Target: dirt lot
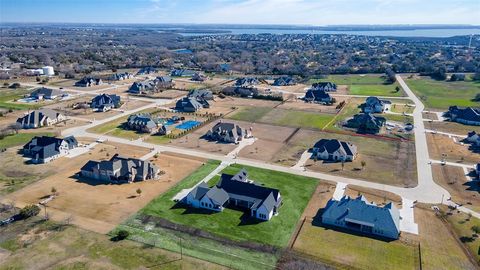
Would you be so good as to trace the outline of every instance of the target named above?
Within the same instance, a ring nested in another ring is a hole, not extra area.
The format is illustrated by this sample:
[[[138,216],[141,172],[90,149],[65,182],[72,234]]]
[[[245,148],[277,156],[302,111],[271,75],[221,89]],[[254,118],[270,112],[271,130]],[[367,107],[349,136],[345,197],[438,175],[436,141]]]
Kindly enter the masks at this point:
[[[151,95],[150,96],[155,98],[174,99],[184,96],[189,93],[186,91],[177,90],[169,89],[171,90],[166,90],[162,92]]]
[[[434,120],[438,120],[437,114],[424,112],[423,111],[422,115],[424,119]]]
[[[320,161],[308,160],[305,166],[310,170],[324,172],[349,177],[359,178],[375,182],[401,186],[415,186],[417,181],[416,172],[414,143],[405,141],[404,142],[361,137],[301,129],[293,136],[275,156],[273,162],[288,166],[292,166],[296,164],[303,152],[309,149],[319,140],[323,138],[330,139],[337,139],[351,142],[357,146],[359,153],[356,159],[352,162],[348,162],[344,164],[344,169],[342,170],[341,163],[332,163]],[[365,161],[366,165],[362,170],[361,161]]]
[[[367,188],[359,186],[351,185],[347,185],[344,195],[347,195],[353,198],[355,198],[361,195],[365,196],[369,202],[373,202],[379,206],[383,206],[387,203],[392,202],[396,205],[397,208],[402,208],[402,201],[401,197],[393,193],[385,191]]]
[[[468,132],[473,131],[477,131],[475,132],[480,133],[480,128],[479,126],[475,126],[465,125],[459,123],[453,122],[444,121],[442,122],[425,122],[425,128],[428,129],[435,130],[443,132],[451,133],[460,135],[465,134],[465,137]]]
[[[48,203],[48,212],[52,219],[61,221],[68,217],[72,217],[72,223],[86,229],[101,233],[106,233],[157,196],[167,190],[201,165],[203,161],[162,153],[158,158],[153,160],[166,173],[157,181],[147,181],[118,185],[98,183],[88,179],[78,179],[74,176],[85,163],[89,160],[109,159],[113,154],[118,153],[125,156],[138,158],[148,153],[148,149],[112,143],[100,144],[91,152],[72,159],[64,158],[55,162],[57,165],[62,163],[62,170],[56,174],[37,182],[7,196],[3,201],[14,201],[18,207],[31,203],[36,203],[49,194],[52,187],[56,188],[60,195]],[[141,196],[137,196],[136,191],[139,187],[142,191]]]
[[[468,180],[462,168],[458,167],[437,164],[433,164],[432,167],[433,171],[433,175],[435,182],[443,187],[448,190],[454,202],[461,204],[476,211],[480,211],[480,183],[477,181],[472,181]]]
[[[469,148],[472,147],[468,144],[463,144],[463,145],[459,142],[460,138],[455,138],[457,141],[457,143],[454,142],[452,138],[444,135],[438,134],[427,133],[427,140],[429,147],[429,154],[432,159],[441,160],[442,158],[442,154],[446,154],[446,160],[454,162],[462,163],[462,162],[475,164],[479,162],[480,158],[480,154],[477,150],[473,150]]]
[[[346,97],[338,97],[336,98],[337,102],[336,103],[330,106],[326,105],[311,103],[307,103],[299,99],[291,100],[288,101],[276,107],[276,108],[281,109],[293,110],[312,111],[322,113],[327,113],[336,114],[337,112],[336,106],[342,101],[346,101],[346,102],[350,100],[350,98]]]
[[[329,200],[332,198],[335,188],[335,184],[321,181],[323,182],[320,182],[310,200],[302,215],[302,219],[306,217],[309,218],[314,218],[319,214],[319,210],[324,208]]]

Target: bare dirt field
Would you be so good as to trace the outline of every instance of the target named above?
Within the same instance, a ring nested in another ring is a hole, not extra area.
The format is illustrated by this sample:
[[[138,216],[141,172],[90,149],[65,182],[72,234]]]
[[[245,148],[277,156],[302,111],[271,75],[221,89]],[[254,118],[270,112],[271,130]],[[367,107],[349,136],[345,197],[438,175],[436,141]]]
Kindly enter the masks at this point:
[[[165,191],[199,167],[203,162],[199,160],[166,153],[161,153],[158,158],[151,160],[156,164],[166,173],[159,180],[139,182],[119,185],[100,183],[86,179],[79,179],[74,176],[85,163],[89,160],[109,159],[115,153],[131,157],[140,157],[148,153],[148,149],[112,143],[100,144],[89,153],[72,159],[64,158],[55,162],[62,164],[62,170],[56,174],[37,182],[7,196],[4,201],[13,201],[19,206],[32,203],[36,203],[44,197],[50,194],[51,187],[55,187],[60,195],[48,203],[48,211],[52,219],[61,221],[68,217],[72,217],[72,223],[86,229],[101,233],[106,233],[112,229],[119,223],[148,203],[149,201]],[[137,188],[142,190],[141,197],[136,194]]]
[[[444,122],[425,122],[425,128],[428,129],[444,132],[456,134],[460,135],[465,134],[465,137],[468,132],[473,131],[477,131],[475,132],[480,133],[480,128],[479,126],[475,126],[465,125],[459,123],[446,121],[442,121]]]
[[[151,95],[151,97],[158,98],[171,99],[175,99],[184,96],[189,93],[187,91],[183,91],[179,90],[178,90],[171,89],[167,90]]]
[[[439,120],[438,119],[437,115],[433,113],[424,112],[422,113],[423,119],[435,120]]]
[[[434,181],[449,191],[453,201],[457,203],[461,204],[476,211],[480,211],[480,184],[476,181],[472,181],[468,180],[462,168],[458,167],[451,166],[438,164],[433,164],[432,166]]]
[[[310,200],[302,215],[302,219],[306,217],[309,218],[314,218],[319,214],[319,210],[323,209],[326,205],[328,201],[332,198],[335,188],[335,184],[323,181],[320,182]]]
[[[452,138],[450,138],[446,135],[438,134],[427,133],[427,140],[429,147],[429,154],[432,159],[441,160],[444,153],[446,156],[446,160],[454,162],[462,163],[462,162],[475,164],[479,162],[480,158],[480,154],[478,150],[474,150],[470,149],[471,145],[469,144],[463,144],[463,145],[459,142],[460,138],[455,138],[458,142],[454,142]]]
[[[364,179],[368,181],[401,186],[416,186],[415,148],[413,142],[370,138],[309,130],[301,129],[293,136],[275,156],[273,162],[288,166],[292,166],[296,164],[302,153],[312,147],[319,140],[323,138],[328,139],[337,139],[353,143],[357,146],[359,154],[354,161],[345,163],[343,170],[341,163],[324,162],[320,160],[316,162],[310,158],[305,164],[308,170],[324,172],[348,177],[352,177]],[[360,166],[363,160],[365,163],[365,167]]]
[[[348,185],[345,190],[344,195],[348,195],[352,198],[356,198],[360,195],[364,195],[368,202],[373,202],[379,206],[383,206],[391,201],[398,208],[402,208],[402,201],[401,197],[393,193],[388,192],[379,190],[362,187],[360,186]]]
[[[328,106],[330,105],[325,105],[313,103],[307,103],[299,99],[291,100],[285,102],[276,107],[276,108],[281,109],[292,110],[313,111],[313,112],[326,113],[336,114],[337,112],[336,106],[342,101],[346,101],[346,102],[350,100],[350,98],[346,97],[340,97],[336,98],[337,102],[335,104]]]

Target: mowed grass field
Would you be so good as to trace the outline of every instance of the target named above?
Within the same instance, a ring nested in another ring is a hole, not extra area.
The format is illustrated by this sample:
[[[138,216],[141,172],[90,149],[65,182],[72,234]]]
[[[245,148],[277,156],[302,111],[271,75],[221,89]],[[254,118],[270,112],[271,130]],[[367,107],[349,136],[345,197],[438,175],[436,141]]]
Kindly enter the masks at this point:
[[[301,231],[294,245],[294,250],[301,252],[314,257],[323,262],[329,263],[342,269],[360,269],[381,270],[385,269],[408,270],[418,269],[418,249],[412,245],[408,245],[398,241],[387,242],[362,236],[359,236],[326,228],[313,225],[308,220],[303,226]]]
[[[178,185],[163,195],[155,199],[144,208],[141,213],[164,218],[173,222],[190,226],[213,233],[217,235],[237,241],[252,241],[264,244],[282,247],[286,246],[302,212],[306,206],[318,183],[316,179],[256,168],[237,165],[233,165],[225,169],[223,172],[233,174],[245,167],[249,174],[249,178],[268,187],[279,189],[283,198],[283,204],[279,210],[279,215],[274,217],[269,222],[250,223],[250,219],[246,220],[241,217],[245,214],[241,211],[226,209],[220,213],[210,214],[200,213],[202,212],[183,208],[172,208],[176,203],[170,200],[174,195],[184,188],[190,188],[210,172],[204,168],[209,165],[210,171],[214,169],[215,165],[210,163],[185,179]]]
[[[475,233],[471,230],[473,226],[480,226],[480,219],[473,217],[469,218],[467,214],[461,213],[455,213],[455,214],[447,216],[447,219],[452,226],[460,241],[469,249],[471,254],[474,256],[476,261],[479,262],[480,260],[480,240],[478,236],[474,236]]]
[[[229,118],[235,120],[253,122],[277,125],[284,126],[306,128],[322,129],[326,126],[333,120],[335,116],[334,114],[310,112],[306,111],[289,110],[260,107],[245,107],[236,113],[232,114]]]
[[[383,75],[375,74],[367,74],[365,75],[330,75],[324,79],[313,79],[308,82],[311,83],[326,81],[334,82],[338,85],[347,85],[349,89],[349,94],[355,95],[376,96],[405,96],[404,92],[401,90],[397,92],[395,88],[399,85],[397,83],[391,84],[385,84],[385,78]]]
[[[23,145],[30,141],[33,137],[38,136],[53,136],[53,134],[49,132],[38,132],[36,133],[20,133],[4,137],[3,139],[0,139],[0,149]]]
[[[24,95],[29,94],[31,91],[25,88],[11,89],[7,89],[4,88],[0,89],[0,108],[2,108],[16,110],[36,109],[42,106],[36,103],[13,103],[13,101],[24,97]]]
[[[436,81],[426,77],[421,77],[419,78],[411,78],[405,79],[406,83],[425,104],[427,108],[445,110],[454,105],[465,107],[468,106],[480,106],[480,102],[472,101],[476,94],[480,93],[480,82],[466,81],[453,82],[445,81]]]

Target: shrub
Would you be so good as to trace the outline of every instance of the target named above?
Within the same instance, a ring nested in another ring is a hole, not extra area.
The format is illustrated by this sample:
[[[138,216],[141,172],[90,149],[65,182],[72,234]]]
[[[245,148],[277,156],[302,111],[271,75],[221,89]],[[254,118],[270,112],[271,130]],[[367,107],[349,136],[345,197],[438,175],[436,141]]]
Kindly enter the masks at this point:
[[[40,211],[40,208],[36,205],[27,205],[22,209],[20,210],[19,215],[22,219],[27,219],[34,216],[38,215]]]

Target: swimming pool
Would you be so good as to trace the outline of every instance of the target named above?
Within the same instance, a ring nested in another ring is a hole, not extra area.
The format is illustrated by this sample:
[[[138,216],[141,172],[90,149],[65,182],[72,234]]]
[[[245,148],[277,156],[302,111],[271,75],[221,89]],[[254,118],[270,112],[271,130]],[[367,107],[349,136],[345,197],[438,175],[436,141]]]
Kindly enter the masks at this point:
[[[188,120],[190,121],[185,121],[185,122],[176,126],[177,129],[190,129],[200,124],[201,122],[193,120]]]

